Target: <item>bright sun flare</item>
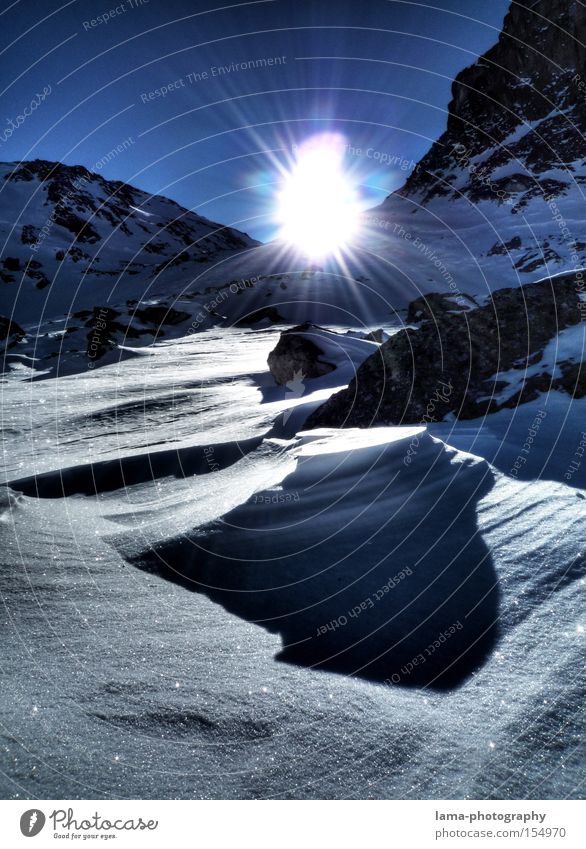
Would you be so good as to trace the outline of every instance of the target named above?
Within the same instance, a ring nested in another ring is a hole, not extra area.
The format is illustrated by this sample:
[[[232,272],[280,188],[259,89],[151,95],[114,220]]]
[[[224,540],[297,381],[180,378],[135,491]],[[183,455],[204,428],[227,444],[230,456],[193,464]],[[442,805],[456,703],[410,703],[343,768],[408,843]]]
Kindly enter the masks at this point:
[[[279,238],[303,251],[309,259],[319,259],[342,250],[357,232],[361,210],[357,193],[349,177],[343,170],[344,144],[340,136],[326,134],[310,139],[297,149],[295,162],[285,178],[283,188],[278,197],[278,214],[281,227]]]

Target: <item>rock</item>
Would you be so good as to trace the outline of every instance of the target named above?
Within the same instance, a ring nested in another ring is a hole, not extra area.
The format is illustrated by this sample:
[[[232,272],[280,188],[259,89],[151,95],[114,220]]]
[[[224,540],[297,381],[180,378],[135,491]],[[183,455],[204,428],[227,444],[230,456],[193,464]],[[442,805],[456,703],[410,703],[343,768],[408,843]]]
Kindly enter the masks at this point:
[[[554,378],[548,373],[524,375],[525,367],[539,362],[544,346],[562,330],[579,324],[585,312],[580,296],[585,283],[573,273],[517,288],[496,291],[486,305],[472,310],[446,310],[443,296],[424,299],[427,310],[418,328],[407,328],[394,335],[364,362],[347,389],[333,396],[309,417],[305,427],[367,427],[377,424],[414,424],[438,421],[450,413],[462,419],[473,418],[537,398],[539,392],[558,389],[578,397],[585,393],[585,367],[583,363],[559,363],[562,376]],[[512,369],[515,374],[515,386],[521,383],[521,389],[504,401],[497,401],[497,394],[509,384],[501,376]],[[422,312],[420,304],[408,314]]]
[[[387,335],[383,328],[379,328],[374,330],[367,333],[364,337],[365,340],[374,342],[378,344],[382,344],[385,340]]]
[[[276,324],[284,322],[283,318],[275,307],[264,307],[244,316],[235,323],[238,327],[242,326],[245,327],[255,325],[262,321],[267,320],[271,323]]]
[[[34,244],[38,241],[40,230],[31,225],[23,225],[21,232],[21,242],[27,245]]]
[[[471,297],[462,295],[458,296],[441,293],[429,293],[431,294],[421,296],[410,303],[408,307],[406,319],[407,323],[417,323],[423,320],[429,319],[441,313],[468,310],[477,305],[475,300]]]
[[[505,242],[498,242],[494,244],[492,248],[488,251],[487,256],[493,256],[498,255],[505,256],[509,251],[519,250],[522,246],[522,240],[518,235]]]
[[[323,359],[325,353],[312,341],[302,334],[310,332],[312,325],[306,323],[283,332],[275,349],[270,352],[267,360],[269,369],[277,384],[284,385],[294,380],[300,375],[305,379],[317,378],[329,373],[336,367]]]
[[[26,334],[24,330],[14,321],[4,316],[0,316],[0,341],[9,340],[9,344],[13,344],[14,342],[24,338]]]

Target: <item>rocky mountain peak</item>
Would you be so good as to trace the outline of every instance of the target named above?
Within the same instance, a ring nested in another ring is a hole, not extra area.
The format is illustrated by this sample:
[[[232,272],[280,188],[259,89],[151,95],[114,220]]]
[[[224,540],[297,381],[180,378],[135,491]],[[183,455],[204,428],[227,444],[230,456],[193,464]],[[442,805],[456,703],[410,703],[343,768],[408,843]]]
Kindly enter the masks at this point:
[[[485,144],[482,135],[492,133],[497,140],[523,119],[530,121],[544,117],[555,109],[561,109],[574,104],[576,93],[571,83],[576,74],[582,77],[586,64],[586,49],[581,42],[586,26],[586,7],[572,0],[540,0],[533,2],[512,2],[497,43],[473,65],[463,70],[455,79],[452,89],[453,98],[449,106],[448,132],[463,132],[462,124],[469,121],[473,126],[464,130],[473,147],[481,147]],[[485,118],[479,134],[475,130],[479,116]]]
[[[514,159],[531,174],[566,166],[586,157],[584,134],[586,127],[586,47],[583,42],[586,25],[586,6],[576,0],[521,0],[512,2],[497,43],[473,64],[460,72],[453,83],[446,131],[430,150],[399,194],[407,196],[423,192],[425,201],[436,195],[446,195],[458,172],[466,169],[470,159],[495,149],[484,164],[483,174],[487,175]]]

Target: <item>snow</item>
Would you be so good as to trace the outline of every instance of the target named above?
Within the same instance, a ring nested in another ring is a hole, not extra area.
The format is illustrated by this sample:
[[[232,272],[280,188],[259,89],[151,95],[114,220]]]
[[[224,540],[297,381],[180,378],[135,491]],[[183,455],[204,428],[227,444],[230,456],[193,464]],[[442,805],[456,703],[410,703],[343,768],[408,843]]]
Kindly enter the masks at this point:
[[[432,426],[275,434],[274,424],[288,401],[272,400],[266,360],[279,332],[218,329],[156,345],[146,355],[69,377],[30,382],[9,379],[2,384],[5,482],[0,499],[3,566],[0,577],[4,685],[12,696],[2,704],[3,795],[13,798],[562,798],[575,794],[581,776],[579,748],[583,733],[584,465],[566,481],[563,473],[578,456],[584,404],[557,393],[476,422],[445,422]],[[531,430],[537,430],[521,472],[510,471]],[[38,494],[29,476],[42,472]],[[332,391],[316,382],[310,393]]]
[[[4,212],[0,214],[0,236],[3,256],[20,259],[20,270],[14,273],[15,281],[8,286],[3,285],[0,312],[25,325],[56,318],[98,305],[115,306],[162,292],[167,299],[181,293],[185,284],[185,263],[161,269],[161,265],[174,261],[187,250],[195,257],[218,260],[238,253],[223,227],[183,208],[170,200],[129,187],[124,188],[141,205],[124,204],[119,183],[106,183],[97,175],[90,175],[85,183],[69,173],[74,188],[63,188],[59,206],[47,197],[47,184],[36,176],[29,180],[8,180],[18,163],[0,163],[0,195]],[[62,224],[54,213],[58,210],[88,222],[96,235],[84,240]],[[24,272],[31,260],[42,263],[41,270],[52,285],[40,289]],[[35,229],[33,243],[23,243],[22,230],[24,226]],[[248,249],[257,243],[244,234],[233,231]],[[191,267],[201,273],[202,263],[192,259]],[[58,252],[72,251],[77,259],[70,255],[57,259]]]
[[[153,213],[144,210],[129,204],[129,208],[133,210],[133,211],[142,215],[143,215],[148,218],[153,216]]]
[[[492,399],[500,405],[514,397],[523,387],[526,380],[541,375],[549,375],[555,379],[562,377],[561,363],[565,364],[578,363],[584,361],[586,352],[586,325],[582,322],[561,331],[546,345],[539,359],[533,364],[498,372],[490,378],[490,381],[501,381],[507,384],[503,389],[485,396],[481,400],[487,400]]]
[[[298,333],[315,344],[324,352],[320,359],[335,366],[338,371],[338,376],[342,370],[352,377],[360,364],[377,349],[378,344],[369,340],[358,337],[345,333],[337,333],[327,329],[313,326],[306,332]]]
[[[583,322],[572,327],[567,328],[559,333],[556,338],[552,339],[545,348],[542,357],[541,362],[553,369],[556,363],[561,360],[566,361],[570,360],[576,362],[580,362],[585,359],[586,347],[586,323]]]

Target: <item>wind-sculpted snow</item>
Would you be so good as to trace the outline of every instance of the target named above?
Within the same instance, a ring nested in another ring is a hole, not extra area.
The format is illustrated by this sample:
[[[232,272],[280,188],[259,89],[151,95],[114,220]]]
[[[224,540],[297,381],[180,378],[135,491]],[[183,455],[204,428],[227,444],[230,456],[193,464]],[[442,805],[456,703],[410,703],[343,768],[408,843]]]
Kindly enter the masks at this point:
[[[155,549],[134,561],[204,593],[231,611],[282,635],[281,659],[387,682],[443,687],[462,682],[495,644],[499,589],[491,558],[476,526],[476,504],[492,486],[491,468],[477,459],[456,454],[420,429],[382,429],[372,433],[324,431],[300,438],[291,449],[298,466],[278,486],[256,494],[243,506],[227,514],[217,523]],[[412,445],[416,460],[409,467],[403,462]]]
[[[272,382],[265,363],[279,336],[277,331],[224,330],[156,345],[148,354],[78,375],[35,382],[8,381],[2,385],[5,481],[0,525],[3,675],[13,697],[2,705],[3,792],[6,796],[150,798],[366,797],[381,798],[558,798],[574,794],[581,776],[577,747],[583,731],[583,683],[584,473],[578,424],[562,429],[572,404],[582,405],[559,393],[482,420],[355,432],[328,430],[279,439],[269,435],[287,410],[311,404],[320,381],[307,382],[306,395],[296,399]]]

